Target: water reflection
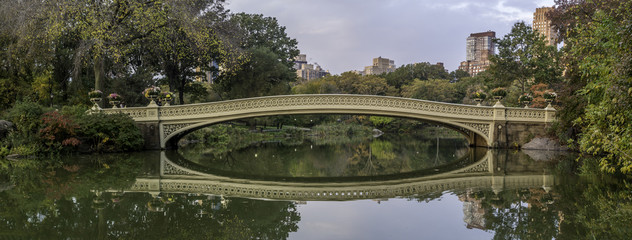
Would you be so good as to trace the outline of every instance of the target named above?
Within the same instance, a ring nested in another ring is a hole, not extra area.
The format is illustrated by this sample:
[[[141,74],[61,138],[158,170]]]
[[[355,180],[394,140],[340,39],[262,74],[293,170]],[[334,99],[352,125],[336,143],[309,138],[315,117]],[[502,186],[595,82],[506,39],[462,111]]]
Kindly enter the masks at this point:
[[[203,172],[179,165],[170,159],[166,152],[161,153],[161,170],[158,175],[147,178],[137,178],[137,183],[130,189],[134,191],[175,192],[187,192],[236,196],[254,198],[299,200],[343,200],[385,198],[420,195],[473,188],[488,189],[498,192],[508,188],[514,188],[543,187],[549,190],[554,184],[554,176],[543,171],[542,165],[538,166],[532,163],[522,165],[520,161],[512,161],[508,166],[506,156],[501,154],[495,154],[490,150],[478,150],[485,153],[476,155],[474,150],[470,151],[473,161],[462,162],[450,166],[449,171],[422,171],[392,175],[374,176],[369,178],[357,177],[318,178],[308,182],[303,178],[290,178],[266,180],[253,180]]]
[[[573,175],[573,161],[552,162],[534,160],[524,153],[503,151],[486,151],[482,156],[460,168],[429,175],[404,174],[400,177],[373,176],[375,180],[353,179],[331,182],[329,177],[319,179],[329,181],[288,181],[238,178],[187,169],[171,161],[166,152],[80,157],[72,164],[55,168],[42,168],[21,163],[2,171],[0,181],[4,187],[0,192],[0,238],[55,239],[142,239],[151,238],[164,239],[188,237],[194,239],[319,239],[348,238],[355,239],[416,238],[423,236],[434,238],[448,238],[575,239],[625,239],[630,233],[629,224],[632,220],[631,186],[624,184],[625,179],[602,175],[585,170],[582,176]],[[252,195],[251,190],[261,194]]]
[[[260,142],[228,150],[221,148],[213,148],[203,144],[185,147],[176,152],[167,152],[168,158],[179,165],[201,172],[227,176],[254,179],[288,179],[345,178],[396,175],[407,173],[429,174],[450,171],[472,163],[481,158],[486,153],[467,147],[467,141],[461,138],[431,139],[416,138],[412,136],[406,135],[397,137],[385,137],[361,141],[312,142],[308,141],[288,143],[284,141]]]

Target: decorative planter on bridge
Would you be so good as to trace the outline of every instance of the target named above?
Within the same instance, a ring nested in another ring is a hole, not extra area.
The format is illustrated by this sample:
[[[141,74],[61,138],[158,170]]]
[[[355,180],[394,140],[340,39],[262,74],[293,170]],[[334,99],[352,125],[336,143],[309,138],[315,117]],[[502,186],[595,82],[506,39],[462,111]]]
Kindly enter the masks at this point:
[[[106,113],[122,112],[130,115],[138,124],[145,137],[146,148],[151,149],[173,148],[181,137],[194,130],[220,122],[253,117],[296,114],[361,114],[411,118],[437,123],[458,131],[465,135],[472,146],[481,146],[499,148],[525,144],[530,136],[544,135],[547,124],[555,120],[555,108],[539,109],[507,108],[501,105],[492,107],[464,105],[395,97],[333,94],[318,95],[296,95],[274,96],[234,100],[197,104],[158,107],[154,106],[118,109],[104,109]]]

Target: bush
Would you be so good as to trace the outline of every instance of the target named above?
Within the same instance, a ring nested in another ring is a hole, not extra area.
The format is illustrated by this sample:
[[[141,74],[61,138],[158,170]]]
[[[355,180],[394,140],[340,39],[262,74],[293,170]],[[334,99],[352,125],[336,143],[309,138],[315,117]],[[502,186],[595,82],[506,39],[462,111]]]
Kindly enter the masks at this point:
[[[7,113],[7,119],[15,124],[18,132],[22,134],[34,136],[40,128],[40,117],[45,113],[45,108],[36,103],[32,102],[17,102]]]
[[[13,123],[16,127],[16,131],[10,131],[4,143],[12,147],[34,143],[39,143],[38,134],[41,124],[41,117],[45,110],[42,106],[32,102],[17,102],[12,108],[7,111],[5,118]]]
[[[80,127],[77,134],[90,146],[90,150],[100,152],[114,152],[140,150],[143,146],[144,140],[140,131],[131,117],[124,114],[107,114],[100,113],[82,116],[78,121]]]
[[[0,159],[2,159],[6,157],[6,156],[10,154],[10,150],[9,150],[8,146],[0,146]]]
[[[368,118],[374,126],[378,128],[382,128],[387,125],[394,121],[395,119],[391,117],[376,116],[372,116]]]
[[[80,127],[71,120],[71,119],[57,112],[50,112],[44,114],[42,118],[42,127],[39,131],[39,139],[48,147],[47,151],[54,153],[69,149],[77,146],[81,143],[77,138],[75,130]]]
[[[477,91],[472,93],[471,96],[472,99],[478,99],[485,100],[487,97],[486,93],[482,90],[477,90]]]
[[[87,110],[92,106],[90,106],[85,105],[79,104],[77,105],[65,106],[64,105],[60,111],[61,114],[70,118],[76,122],[79,119],[85,115]]]
[[[503,98],[507,96],[507,90],[504,88],[496,88],[491,91],[491,95],[495,97],[499,97]]]

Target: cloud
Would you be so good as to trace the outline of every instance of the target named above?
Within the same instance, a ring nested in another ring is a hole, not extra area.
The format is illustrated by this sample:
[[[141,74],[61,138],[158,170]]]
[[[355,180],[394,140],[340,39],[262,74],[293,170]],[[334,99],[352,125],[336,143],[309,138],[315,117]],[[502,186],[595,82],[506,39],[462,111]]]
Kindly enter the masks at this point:
[[[380,56],[392,59],[398,65],[419,62],[444,62],[448,70],[455,70],[465,58],[465,40],[470,33],[492,30],[500,37],[509,32],[514,22],[519,21],[531,22],[532,14],[536,7],[553,5],[553,0],[481,0],[477,1],[463,0],[392,0],[388,1],[378,0],[321,0],[317,1],[301,0],[230,0],[226,7],[234,12],[258,13],[277,18],[280,24],[285,26],[289,36],[298,39],[300,50],[324,68],[336,74],[351,70],[361,70],[372,63],[372,58]]]
[[[497,19],[501,21],[507,22],[524,21],[528,21],[532,19],[534,9],[528,9],[515,7],[506,5],[507,1],[498,1],[496,5],[493,6],[492,11],[485,14],[482,16],[486,16]]]

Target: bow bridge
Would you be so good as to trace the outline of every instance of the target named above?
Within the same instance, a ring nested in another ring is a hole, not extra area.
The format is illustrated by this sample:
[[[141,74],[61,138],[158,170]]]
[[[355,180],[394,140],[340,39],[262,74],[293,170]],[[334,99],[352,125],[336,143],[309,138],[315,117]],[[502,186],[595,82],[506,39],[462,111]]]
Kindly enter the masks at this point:
[[[549,106],[545,109],[507,108],[499,103],[492,107],[445,103],[405,98],[381,96],[329,94],[318,94],[316,95],[291,95],[262,97],[206,103],[169,106],[158,106],[154,104],[144,107],[104,109],[105,113],[124,113],[130,115],[137,123],[145,138],[145,148],[152,149],[176,148],[178,139],[190,132],[213,124],[232,120],[256,117],[283,115],[314,114],[360,114],[410,118],[441,124],[464,134],[472,146],[480,146],[496,148],[503,148],[522,145],[534,136],[543,135],[548,124],[555,120],[555,109]]]

